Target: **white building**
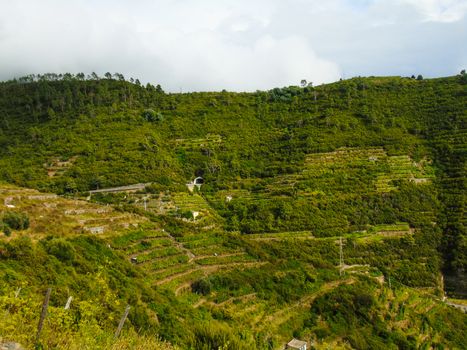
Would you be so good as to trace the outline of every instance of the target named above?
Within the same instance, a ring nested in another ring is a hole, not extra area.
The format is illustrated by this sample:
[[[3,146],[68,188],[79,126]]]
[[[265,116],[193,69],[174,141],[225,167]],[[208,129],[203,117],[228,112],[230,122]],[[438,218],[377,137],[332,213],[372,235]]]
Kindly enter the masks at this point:
[[[299,340],[294,338],[288,343],[286,349],[301,350],[307,350],[307,342]]]

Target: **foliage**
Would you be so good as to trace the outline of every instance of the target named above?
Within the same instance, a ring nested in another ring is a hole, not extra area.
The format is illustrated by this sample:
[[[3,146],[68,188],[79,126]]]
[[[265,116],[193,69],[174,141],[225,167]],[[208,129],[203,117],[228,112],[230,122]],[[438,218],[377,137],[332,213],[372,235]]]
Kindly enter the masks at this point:
[[[1,222],[2,220],[4,227],[4,231],[7,227],[8,228],[15,230],[24,230],[28,228],[29,226],[29,217],[24,213],[12,211],[5,211],[1,216]]]
[[[156,113],[154,110],[150,109],[146,109],[141,114],[143,118],[149,122],[157,122],[162,120],[163,118],[161,113]]]
[[[333,235],[375,223],[394,223],[413,216],[388,204],[371,187],[397,192],[404,181],[426,181],[416,168],[430,170],[428,186],[415,186],[410,201],[417,204],[422,196],[418,191],[427,188],[433,196],[441,199],[440,207],[425,208],[434,212],[435,219],[423,219],[438,222],[444,231],[441,249],[447,271],[465,271],[465,251],[461,247],[465,231],[461,223],[464,199],[463,182],[458,180],[465,177],[464,137],[465,103],[464,74],[448,78],[417,80],[397,77],[381,78],[355,78],[317,87],[286,87],[248,94],[227,92],[213,93],[165,94],[160,87],[127,82],[122,76],[109,74],[104,80],[94,75],[86,77],[71,74],[30,76],[0,84],[0,152],[1,178],[9,182],[61,193],[83,192],[91,189],[142,182],[155,182],[158,191],[179,188],[196,175],[202,175],[205,181],[201,191],[226,221],[226,229],[248,233],[288,230],[310,230],[319,235]],[[327,174],[307,173],[309,155],[335,152],[350,147],[357,149],[383,149],[387,157],[402,156],[418,165],[403,170],[390,160],[362,163],[360,157],[349,158],[340,170],[330,167]],[[234,200],[228,203],[218,198],[220,191],[233,194]],[[123,200],[99,195],[94,199],[115,203]],[[66,164],[57,170],[51,159],[60,158]],[[425,161],[432,162],[431,166],[423,166]],[[377,209],[368,210],[369,204]]]
[[[465,344],[465,317],[423,293],[441,294],[440,271],[462,275],[467,265],[465,242],[465,128],[466,106],[465,75],[436,79],[390,77],[355,78],[321,86],[288,87],[250,93],[210,92],[167,95],[159,86],[146,85],[110,72],[103,77],[65,74],[30,76],[0,84],[0,180],[72,197],[86,197],[89,190],[139,183],[152,183],[138,193],[92,194],[92,202],[116,206],[119,212],[145,217],[148,223],[116,235],[111,229],[100,239],[64,226],[62,238],[46,223],[41,235],[30,235],[38,219],[30,214],[39,209],[55,212],[62,209],[39,206],[26,196],[22,197],[24,212],[4,211],[1,228],[7,235],[10,229],[26,228],[31,216],[31,230],[0,241],[0,290],[2,297],[22,285],[25,295],[17,300],[11,297],[0,306],[12,315],[0,328],[29,346],[32,342],[25,334],[33,334],[45,286],[54,286],[48,333],[44,333],[44,347],[108,348],[119,343],[130,348],[140,341],[158,347],[148,339],[156,334],[184,348],[277,348],[293,336],[317,341],[322,347],[391,348],[460,348]],[[112,334],[126,304],[133,306],[121,341],[113,343]],[[185,185],[199,175],[205,180],[200,190],[189,192]],[[346,268],[344,278],[338,274],[340,236]],[[61,309],[71,293],[77,300],[68,314]],[[380,284],[383,276],[395,285]],[[200,213],[200,219],[192,220],[194,210]],[[137,264],[129,263],[136,256]]]
[[[195,281],[191,284],[191,288],[193,292],[199,294],[204,295],[208,295],[211,291],[211,284],[209,280],[205,279],[202,279]]]

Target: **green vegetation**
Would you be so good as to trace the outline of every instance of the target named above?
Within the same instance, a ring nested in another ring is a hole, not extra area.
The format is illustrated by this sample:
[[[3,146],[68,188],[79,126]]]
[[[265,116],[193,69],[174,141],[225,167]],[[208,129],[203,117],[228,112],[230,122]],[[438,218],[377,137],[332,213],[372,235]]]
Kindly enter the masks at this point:
[[[0,185],[1,225],[6,237],[0,239],[0,311],[11,315],[0,319],[0,337],[32,345],[45,286],[53,287],[50,317],[41,342],[45,348],[130,347],[138,342],[157,349],[167,347],[157,337],[186,349],[278,349],[293,336],[314,342],[317,348],[462,348],[467,341],[467,319],[461,312],[442,303],[442,271],[449,294],[465,298],[467,258],[465,220],[467,87],[464,75],[437,79],[389,77],[356,78],[317,87],[289,87],[251,93],[205,93],[167,94],[158,86],[126,82],[121,76],[91,77],[53,74],[0,83],[0,180],[10,184]],[[136,192],[93,193],[89,202],[84,202],[89,190],[151,182]],[[126,303],[132,307],[121,338],[115,342],[112,337]],[[200,189],[186,185],[200,175],[204,181]],[[69,295],[75,298],[67,313],[62,309]],[[60,197],[10,185],[57,193]],[[18,299],[12,296],[17,287],[23,287]]]
[[[7,211],[0,215],[0,228],[6,236],[11,236],[11,230],[26,230],[29,226],[29,218],[27,214],[13,211]]]

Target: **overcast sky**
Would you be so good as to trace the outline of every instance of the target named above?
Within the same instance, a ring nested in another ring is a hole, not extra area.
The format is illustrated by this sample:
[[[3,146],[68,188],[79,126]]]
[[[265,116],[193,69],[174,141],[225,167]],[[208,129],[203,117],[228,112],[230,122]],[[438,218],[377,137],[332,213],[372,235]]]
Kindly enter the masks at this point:
[[[380,75],[404,75],[421,74],[426,77],[453,75],[467,67],[467,0],[7,0],[0,0],[0,79],[4,80],[32,73],[95,72],[101,75],[107,71],[123,73],[127,77],[139,78],[143,82],[159,84],[167,91],[221,90],[252,91],[299,84],[302,78],[317,84],[355,76]]]

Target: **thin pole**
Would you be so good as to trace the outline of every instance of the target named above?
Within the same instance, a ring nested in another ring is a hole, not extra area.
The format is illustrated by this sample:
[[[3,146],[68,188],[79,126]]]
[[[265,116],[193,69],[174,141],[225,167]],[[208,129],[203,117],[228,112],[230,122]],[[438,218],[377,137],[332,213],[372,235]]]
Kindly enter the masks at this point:
[[[71,297],[70,295],[64,308],[66,310],[68,310],[70,308],[71,302],[73,299],[72,295]]]
[[[39,342],[40,334],[42,330],[45,318],[47,314],[47,310],[50,298],[51,292],[51,288],[48,288],[46,292],[46,293],[43,304],[39,322],[37,331],[36,340],[36,344]]]
[[[117,329],[115,333],[114,338],[117,339],[120,334],[121,331],[123,327],[125,321],[128,315],[130,308],[130,307],[131,306],[127,305],[124,313],[120,321]]]
[[[343,250],[342,235],[340,238],[340,276],[342,276],[343,272],[344,263],[343,256]]]

